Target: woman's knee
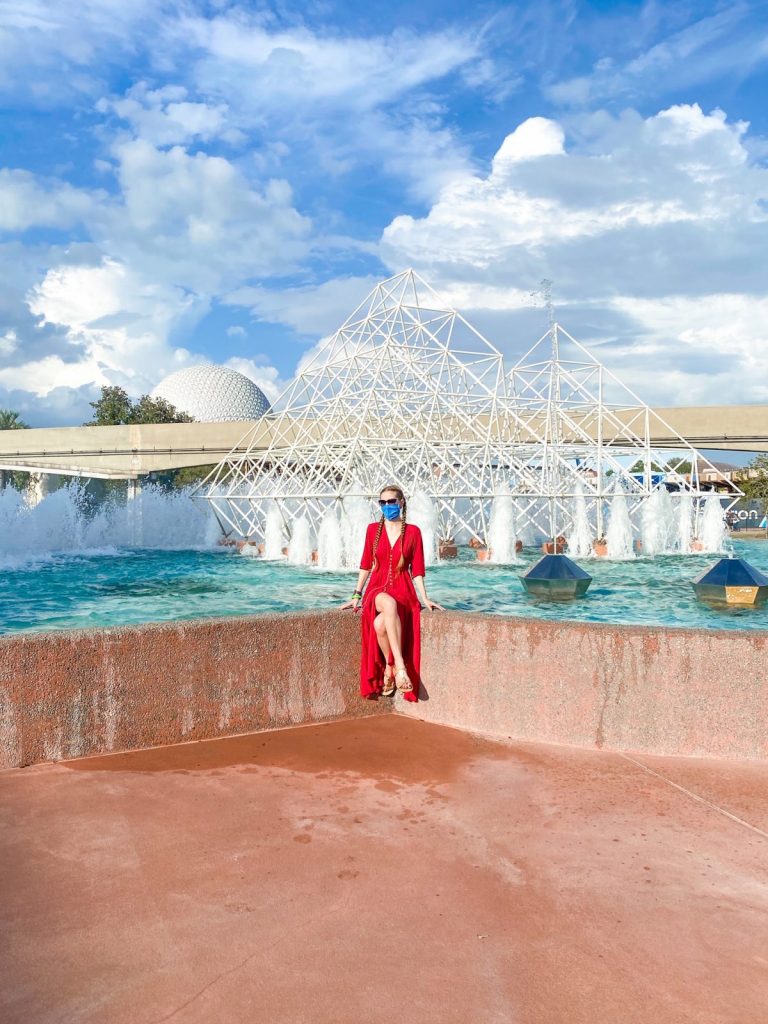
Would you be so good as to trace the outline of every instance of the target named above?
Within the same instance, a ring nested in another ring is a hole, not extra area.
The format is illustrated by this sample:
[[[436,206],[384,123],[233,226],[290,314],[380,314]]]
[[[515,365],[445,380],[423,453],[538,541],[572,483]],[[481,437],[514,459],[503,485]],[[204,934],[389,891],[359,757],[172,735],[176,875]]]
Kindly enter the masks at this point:
[[[384,636],[386,633],[386,625],[383,614],[380,614],[375,617],[374,622],[374,629],[378,636]]]

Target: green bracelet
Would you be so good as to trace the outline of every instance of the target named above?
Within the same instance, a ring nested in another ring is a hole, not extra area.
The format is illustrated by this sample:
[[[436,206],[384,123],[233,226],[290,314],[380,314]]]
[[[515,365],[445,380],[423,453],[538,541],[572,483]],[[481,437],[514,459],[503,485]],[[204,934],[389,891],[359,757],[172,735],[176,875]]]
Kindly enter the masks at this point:
[[[355,591],[352,596],[352,600],[358,599],[362,599],[362,592],[358,591]]]

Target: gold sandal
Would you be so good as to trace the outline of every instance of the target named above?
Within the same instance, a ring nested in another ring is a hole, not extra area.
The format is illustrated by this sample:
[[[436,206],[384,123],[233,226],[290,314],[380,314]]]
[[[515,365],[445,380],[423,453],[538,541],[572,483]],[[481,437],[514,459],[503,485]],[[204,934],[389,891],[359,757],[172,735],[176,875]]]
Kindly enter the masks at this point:
[[[387,665],[384,671],[382,694],[385,697],[390,697],[396,692],[395,676],[391,666]]]
[[[409,678],[405,668],[402,668],[395,671],[395,686],[402,692],[413,692],[413,684]]]

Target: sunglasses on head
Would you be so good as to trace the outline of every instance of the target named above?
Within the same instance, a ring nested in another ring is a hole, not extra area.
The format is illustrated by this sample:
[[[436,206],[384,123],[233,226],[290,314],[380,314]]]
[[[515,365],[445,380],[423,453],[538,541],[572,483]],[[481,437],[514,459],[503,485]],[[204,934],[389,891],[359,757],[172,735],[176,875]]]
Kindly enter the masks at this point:
[[[399,504],[400,499],[396,498],[390,499],[379,499],[378,503],[380,507],[390,506],[394,506]]]

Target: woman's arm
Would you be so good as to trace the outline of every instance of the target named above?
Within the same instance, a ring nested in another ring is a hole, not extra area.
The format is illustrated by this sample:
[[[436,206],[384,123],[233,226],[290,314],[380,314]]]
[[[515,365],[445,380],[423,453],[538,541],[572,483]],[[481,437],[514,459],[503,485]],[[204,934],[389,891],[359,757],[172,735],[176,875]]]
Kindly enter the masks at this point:
[[[431,611],[434,610],[445,610],[442,606],[433,601],[427,596],[425,584],[424,576],[420,575],[412,578],[422,604]]]
[[[360,569],[354,594],[350,599],[341,606],[342,609],[351,608],[356,611],[359,604],[362,598],[362,592],[370,572],[370,569]]]

